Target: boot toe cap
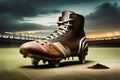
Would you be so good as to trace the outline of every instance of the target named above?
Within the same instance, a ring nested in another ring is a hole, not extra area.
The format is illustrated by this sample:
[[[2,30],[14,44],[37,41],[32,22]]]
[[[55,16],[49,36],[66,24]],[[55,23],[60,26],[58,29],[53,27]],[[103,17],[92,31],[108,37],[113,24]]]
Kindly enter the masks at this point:
[[[30,41],[32,42],[27,42],[20,46],[20,53],[24,55],[28,54],[35,55],[39,57],[46,58],[59,58],[63,57],[63,55],[52,43],[45,41],[46,42],[48,43],[44,43],[44,41],[41,41],[40,40],[39,44],[35,42],[37,41]]]
[[[40,48],[37,44],[34,43],[36,42],[31,41],[33,42],[27,42],[21,45],[20,48],[20,53],[24,55],[26,54],[30,54],[34,55],[38,53],[44,53],[44,50]]]

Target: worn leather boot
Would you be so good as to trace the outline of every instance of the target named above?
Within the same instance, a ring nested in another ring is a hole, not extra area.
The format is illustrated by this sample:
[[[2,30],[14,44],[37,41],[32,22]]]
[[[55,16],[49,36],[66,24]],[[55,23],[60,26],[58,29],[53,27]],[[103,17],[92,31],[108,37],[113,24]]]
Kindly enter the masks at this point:
[[[88,49],[88,44],[86,43],[86,39],[84,29],[84,17],[81,15],[77,14],[72,11],[63,11],[61,17],[59,17],[58,24],[58,26],[56,30],[47,37],[39,40],[28,42],[27,42],[20,46],[20,52],[24,57],[28,57],[32,58],[32,64],[37,65],[40,60],[44,60],[42,61],[44,62],[48,61],[49,64],[54,64],[55,67],[59,67],[59,62],[63,59],[70,57],[73,57],[78,56],[79,58],[80,63],[85,63],[85,56],[87,55]]]

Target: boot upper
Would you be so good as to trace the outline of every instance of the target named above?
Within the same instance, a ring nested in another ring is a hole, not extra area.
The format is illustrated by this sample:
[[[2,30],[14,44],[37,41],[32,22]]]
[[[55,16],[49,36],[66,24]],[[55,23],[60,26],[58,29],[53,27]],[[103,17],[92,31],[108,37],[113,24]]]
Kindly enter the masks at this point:
[[[23,44],[20,48],[21,51],[25,50],[31,52],[31,53],[45,56],[53,58],[54,57],[58,58],[59,57],[61,58],[66,57],[72,55],[78,55],[81,49],[81,46],[83,42],[86,47],[85,35],[84,30],[84,17],[81,15],[77,14],[72,11],[63,11],[62,14],[63,15],[59,17],[58,22],[58,26],[56,30],[48,36],[46,38],[42,38],[41,40],[34,41]],[[45,43],[44,44],[44,45],[41,44]],[[25,52],[20,52],[23,53]]]

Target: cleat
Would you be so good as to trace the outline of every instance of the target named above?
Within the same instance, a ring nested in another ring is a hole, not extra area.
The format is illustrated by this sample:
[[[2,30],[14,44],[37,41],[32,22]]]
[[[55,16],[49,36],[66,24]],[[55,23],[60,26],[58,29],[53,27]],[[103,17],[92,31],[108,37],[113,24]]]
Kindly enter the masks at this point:
[[[47,60],[42,60],[45,65],[46,61]]]
[[[57,69],[59,67],[59,63],[55,63],[57,64],[54,64]]]
[[[80,57],[79,56],[79,60],[80,64],[84,64],[85,63],[85,59],[84,59]]]
[[[69,56],[68,59],[69,61]]]
[[[58,60],[54,60],[56,61],[48,61],[48,62],[50,66],[54,66],[54,67],[58,68],[60,64],[59,65],[60,61]]]
[[[34,66],[38,66],[38,64],[40,60],[36,58],[31,58],[31,62]]]
[[[27,53],[26,55],[23,55],[23,58],[26,58],[27,57]]]
[[[72,57],[72,60],[74,60],[74,57]]]
[[[66,58],[63,59],[66,60]]]
[[[32,63],[34,66],[38,66],[38,62],[33,61]]]
[[[85,20],[83,16],[72,11],[63,11],[61,16],[59,18],[57,23],[58,25],[57,29],[52,33],[48,36],[44,38],[42,38],[38,40],[27,42],[20,46],[20,52],[22,55],[27,54],[29,54],[31,56],[36,57],[42,60],[43,60],[43,64],[47,60],[50,65],[53,64],[56,66],[54,67],[58,67],[58,61],[61,61],[62,59],[66,59],[66,58],[78,56],[79,58],[79,62],[81,63],[85,63],[85,58],[88,52],[88,45],[86,41],[86,38],[84,30],[84,20]],[[33,61],[33,64],[37,65],[36,61]],[[57,64],[56,62],[57,60]]]

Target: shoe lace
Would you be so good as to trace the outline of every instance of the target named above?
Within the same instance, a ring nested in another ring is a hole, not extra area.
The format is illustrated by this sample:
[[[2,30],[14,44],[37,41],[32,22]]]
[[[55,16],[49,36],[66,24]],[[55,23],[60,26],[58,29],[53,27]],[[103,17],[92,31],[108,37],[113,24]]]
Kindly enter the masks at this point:
[[[72,24],[69,24],[71,23],[69,22],[73,20],[68,20],[69,21],[60,22],[62,21],[57,22],[58,24],[58,26],[56,30],[48,36],[45,38],[44,39],[55,41],[59,40],[60,39],[67,33],[69,32],[67,31],[70,31]]]

